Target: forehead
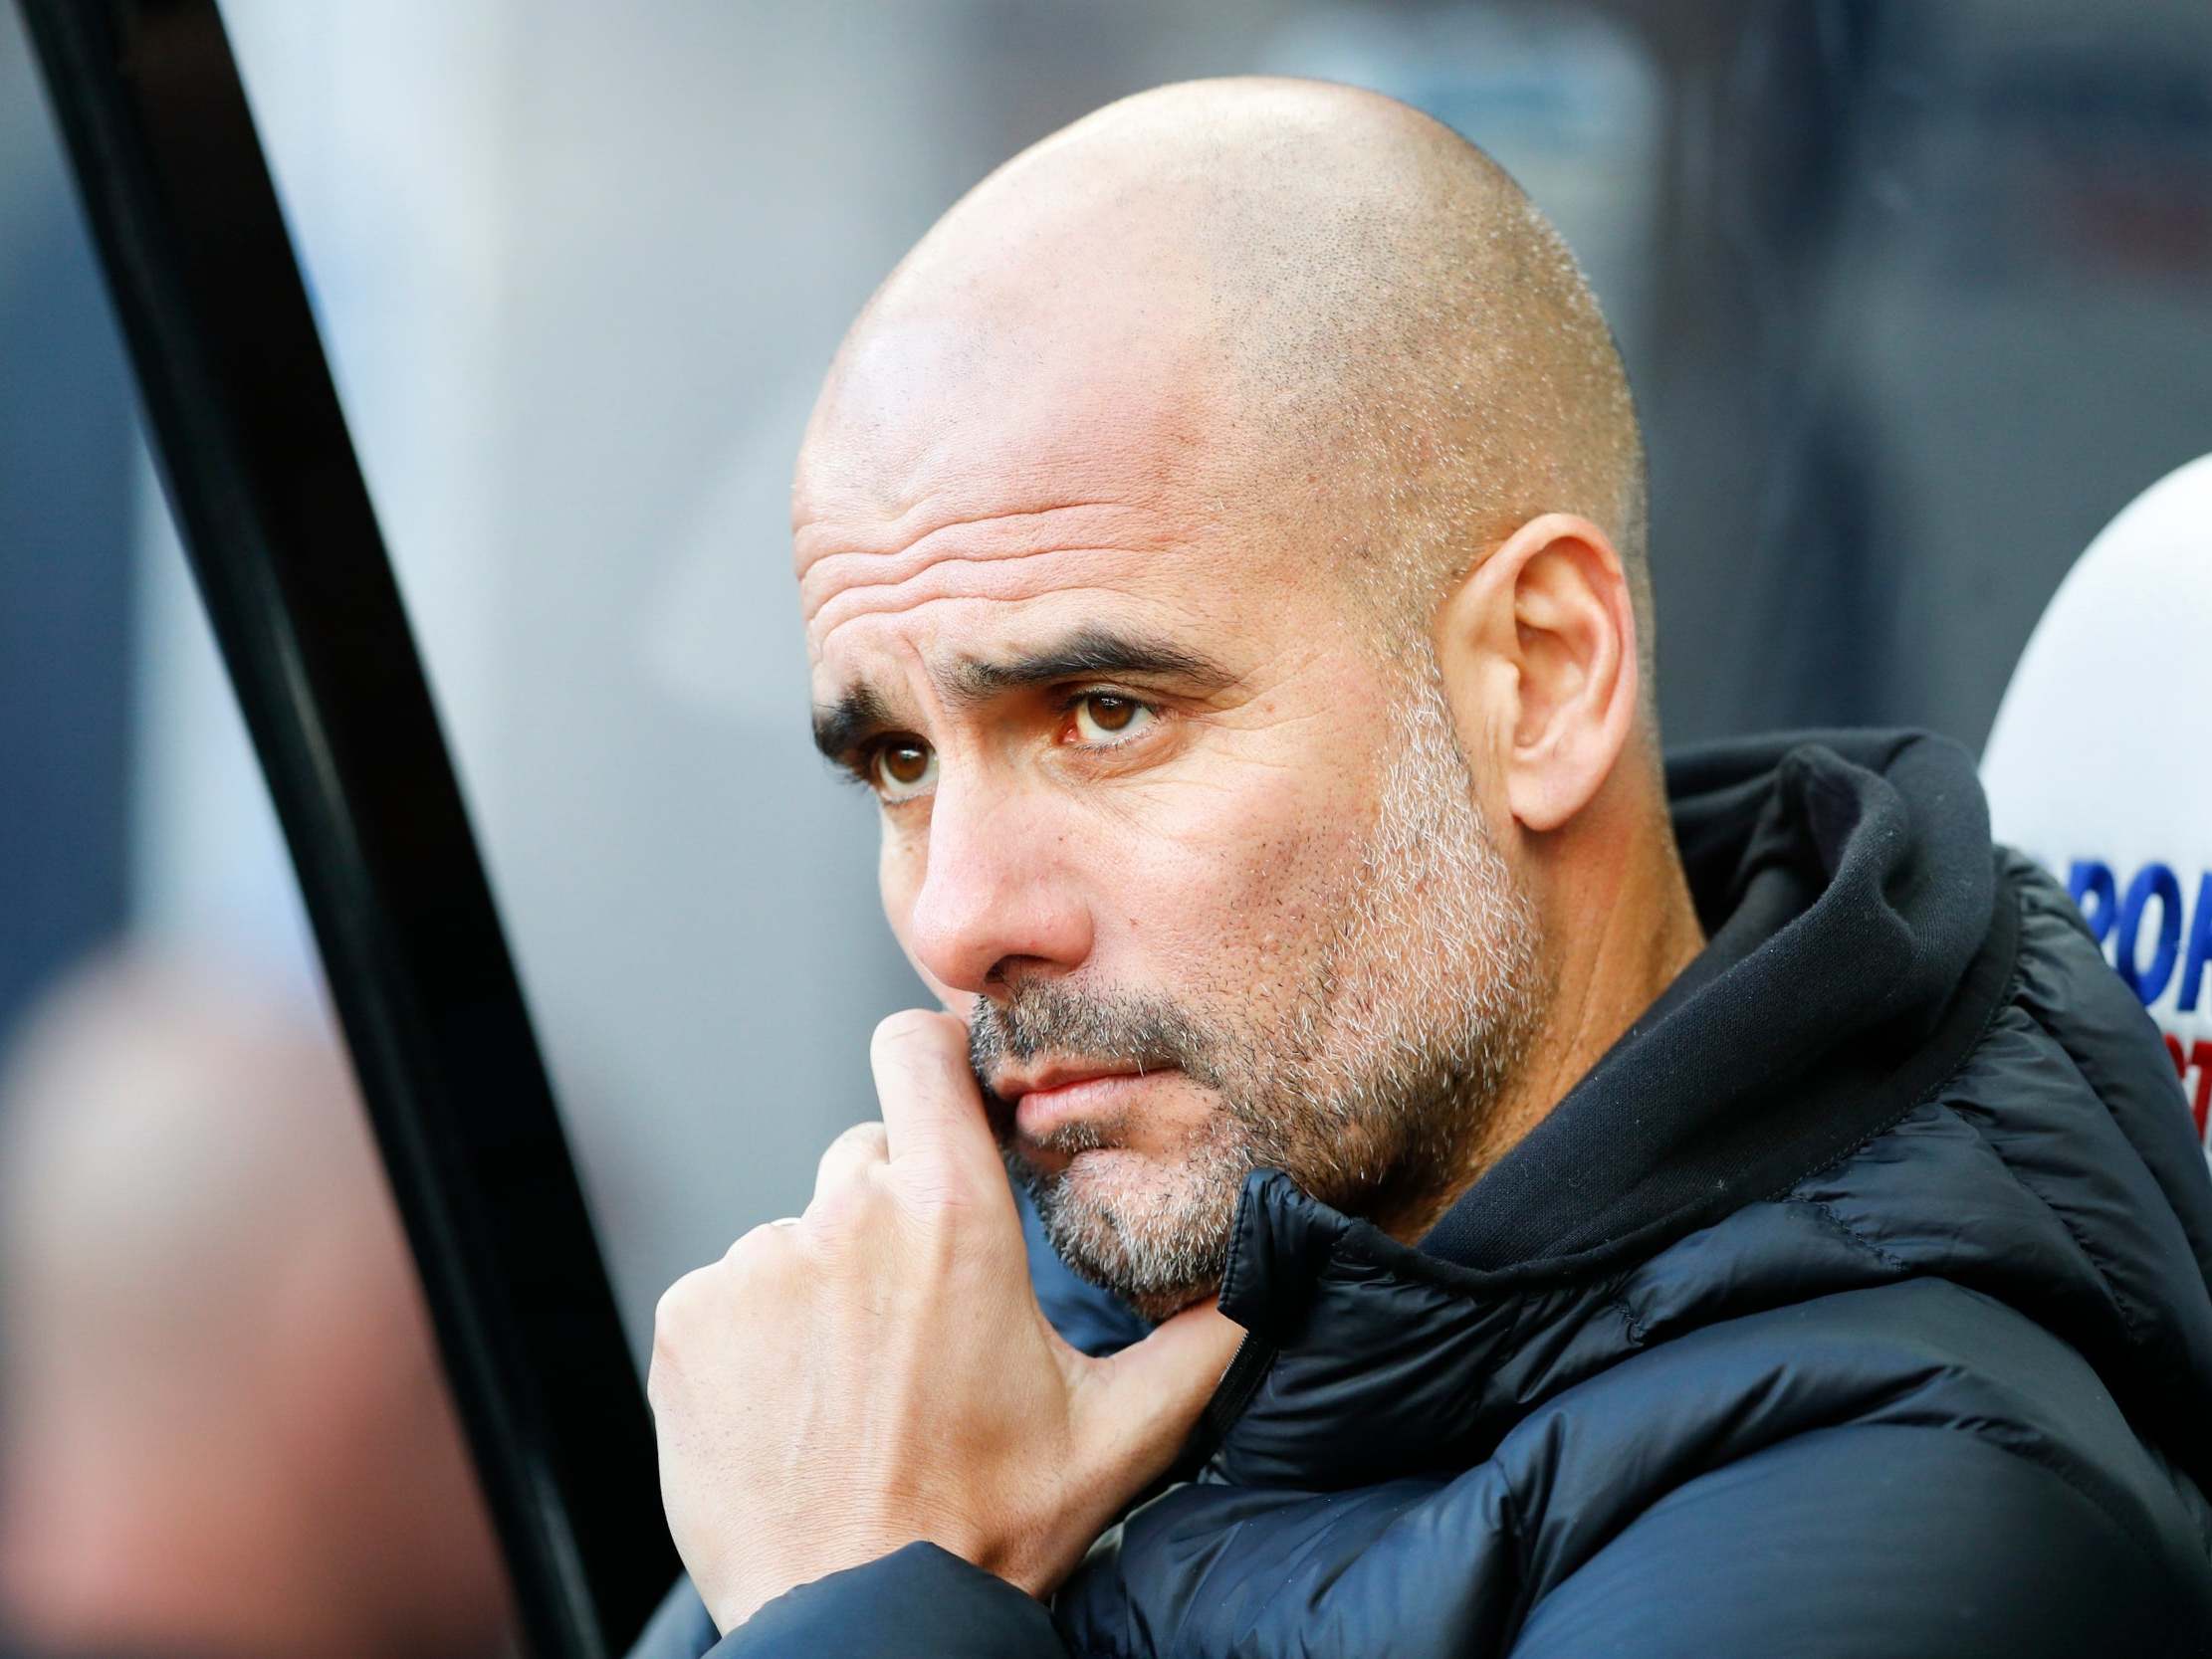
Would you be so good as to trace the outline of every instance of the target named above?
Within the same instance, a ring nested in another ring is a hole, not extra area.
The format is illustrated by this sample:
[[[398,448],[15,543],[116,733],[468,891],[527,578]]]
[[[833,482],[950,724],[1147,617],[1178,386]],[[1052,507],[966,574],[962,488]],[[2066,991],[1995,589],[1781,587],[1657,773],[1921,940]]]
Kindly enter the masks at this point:
[[[831,371],[800,451],[793,490],[794,549],[800,574],[824,540],[863,536],[879,547],[936,503],[940,521],[1006,510],[1019,501],[1158,494],[1206,467],[1229,432],[1214,352],[1192,323],[1149,314],[1120,290],[1080,297],[1081,318],[1067,316],[1066,296],[1046,302],[1013,288],[983,299],[864,322]]]
[[[1250,492],[1229,459],[1232,435],[1202,345],[1110,314],[1079,330],[1020,311],[984,328],[939,315],[872,327],[839,364],[811,423],[794,490],[794,557],[810,655],[819,678],[855,655],[894,649],[987,653],[1041,625],[1080,624],[1098,609],[1138,610],[1158,624],[1225,622],[1229,566],[1243,563],[1242,582],[1264,581],[1235,503]]]

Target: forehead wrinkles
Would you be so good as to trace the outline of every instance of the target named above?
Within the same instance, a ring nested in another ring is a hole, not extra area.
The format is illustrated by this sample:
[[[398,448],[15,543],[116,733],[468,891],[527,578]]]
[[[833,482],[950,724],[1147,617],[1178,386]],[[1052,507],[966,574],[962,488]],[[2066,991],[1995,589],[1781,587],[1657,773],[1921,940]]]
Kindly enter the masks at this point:
[[[850,669],[883,650],[915,661],[980,662],[1003,650],[1018,653],[1020,641],[1055,616],[1066,627],[1099,617],[1103,609],[1124,610],[1132,594],[1126,578],[1096,563],[1107,554],[1076,553],[1032,555],[1024,564],[1059,566],[1055,579],[995,585],[991,592],[959,580],[958,561],[948,561],[886,595],[883,602],[843,613],[826,628],[809,630],[810,659],[817,670],[829,669],[832,646]],[[1021,606],[1044,605],[1048,610],[1024,622]],[[1149,616],[1157,607],[1140,604],[1137,611]]]
[[[877,551],[845,543],[805,558],[800,579],[802,612],[809,635],[819,647],[840,626],[859,617],[908,610],[937,597],[1010,599],[1035,596],[1062,586],[1093,585],[1104,569],[1118,567],[1125,576],[1136,560],[1183,545],[1139,511],[1117,502],[1081,502],[942,523],[897,550]]]

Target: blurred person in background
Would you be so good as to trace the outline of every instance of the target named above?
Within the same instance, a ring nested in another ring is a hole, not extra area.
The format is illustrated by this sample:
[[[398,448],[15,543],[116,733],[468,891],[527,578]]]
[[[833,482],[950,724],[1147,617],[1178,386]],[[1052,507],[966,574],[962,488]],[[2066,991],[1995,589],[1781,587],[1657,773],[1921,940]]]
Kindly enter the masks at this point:
[[[450,1404],[415,1280],[341,1053],[317,1024],[203,963],[132,952],[93,962],[52,990],[25,1021],[0,1080],[0,1630],[31,1654],[472,1656],[504,1652],[509,1611],[503,1570]]]
[[[881,803],[880,891],[893,931],[944,1009],[885,1020],[872,1052],[880,1113],[827,1147],[806,1213],[758,1228],[663,1297],[650,1381],[670,1528],[691,1575],[643,1643],[661,1655],[1271,1655],[2200,1654],[2212,1619],[2212,1184],[2158,1036],[2047,874],[1998,847],[1968,753],[1920,731],[1779,733],[1659,758],[1641,431],[1618,354],[1572,255],[1508,177],[1450,130],[1383,97],[1311,82],[1175,86],[1114,104],[1009,161],[940,220],[865,308],[831,369],[799,457],[792,515],[819,745]],[[1035,1206],[1029,1253],[1001,1155]]]

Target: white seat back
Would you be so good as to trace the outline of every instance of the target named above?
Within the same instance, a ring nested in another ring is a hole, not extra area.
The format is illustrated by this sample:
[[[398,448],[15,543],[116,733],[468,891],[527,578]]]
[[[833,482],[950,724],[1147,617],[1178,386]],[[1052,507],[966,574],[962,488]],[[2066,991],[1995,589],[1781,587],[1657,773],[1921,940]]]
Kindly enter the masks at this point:
[[[2005,695],[1981,765],[1996,837],[2037,859],[2065,883],[2110,959],[2159,1024],[2202,1139],[2212,1101],[2212,455],[2170,473],[2133,502],[2096,538],[2064,581],[2031,638]]]

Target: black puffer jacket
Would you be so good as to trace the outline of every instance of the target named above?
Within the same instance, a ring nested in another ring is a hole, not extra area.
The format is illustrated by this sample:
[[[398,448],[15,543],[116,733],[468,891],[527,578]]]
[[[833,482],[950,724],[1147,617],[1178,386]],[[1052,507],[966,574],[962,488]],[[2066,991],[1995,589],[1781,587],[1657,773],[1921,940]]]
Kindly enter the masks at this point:
[[[768,1605],[716,1654],[1360,1656],[2212,1654],[2212,1187],[2162,1045],[2049,879],[1991,846],[1970,759],[1947,741],[1910,734],[1827,734],[1706,749],[1675,761],[1668,776],[1686,869],[1712,942],[1680,980],[1417,1250],[1309,1200],[1278,1174],[1253,1177],[1242,1203],[1222,1305],[1252,1334],[1209,1413],[1205,1464],[1104,1537],[1049,1609],[929,1545],[802,1587]],[[1073,1341],[1101,1347],[1116,1316],[1045,1263],[1039,1292]],[[640,1652],[697,1655],[715,1640],[695,1598],[679,1591]]]

